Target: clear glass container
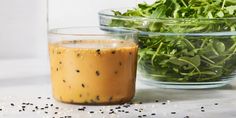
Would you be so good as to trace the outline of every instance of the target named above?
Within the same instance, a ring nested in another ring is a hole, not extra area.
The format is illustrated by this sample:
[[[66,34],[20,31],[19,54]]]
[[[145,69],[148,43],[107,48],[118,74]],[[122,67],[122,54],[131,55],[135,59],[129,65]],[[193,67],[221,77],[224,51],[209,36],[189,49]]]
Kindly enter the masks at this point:
[[[53,93],[54,98],[59,101],[67,103],[84,104],[115,104],[124,103],[130,101],[133,97],[135,93],[136,70],[137,62],[137,53],[138,47],[135,41],[136,37],[135,33],[124,29],[117,29],[101,27],[75,27],[73,28],[67,28],[53,29],[49,31],[49,49],[51,69],[51,77]]]
[[[138,61],[139,79],[145,83],[153,86],[166,88],[189,89],[194,89],[213,88],[223,86],[227,84],[235,77],[236,63],[236,35],[235,28],[236,18],[208,19],[173,19],[169,18],[155,19],[139,17],[119,16],[115,16],[112,10],[106,10],[99,12],[100,24],[102,26],[111,28],[116,27],[117,29],[126,27],[127,28],[138,31],[139,57]],[[118,11],[126,11],[118,9]]]

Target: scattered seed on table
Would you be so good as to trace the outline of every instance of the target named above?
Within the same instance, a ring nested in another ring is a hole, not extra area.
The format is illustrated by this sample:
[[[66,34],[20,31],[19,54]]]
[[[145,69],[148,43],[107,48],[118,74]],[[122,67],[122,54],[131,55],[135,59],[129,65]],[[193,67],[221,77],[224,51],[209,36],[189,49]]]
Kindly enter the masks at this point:
[[[203,105],[201,108],[202,109],[204,109]]]
[[[139,115],[138,118],[142,118],[143,117]]]
[[[176,112],[171,112],[171,114],[176,114]]]
[[[189,116],[185,116],[184,118],[189,118]]]
[[[89,113],[94,113],[94,111],[90,111]]]
[[[201,112],[205,112],[206,111],[202,109]]]
[[[14,103],[9,104],[12,106],[14,106]]]
[[[53,104],[50,104],[50,106],[53,106]]]
[[[32,112],[35,112],[35,110],[32,110]]]
[[[154,113],[150,114],[153,115],[157,115]]]
[[[218,105],[218,103],[214,103],[214,105]]]
[[[58,114],[58,112],[54,112],[54,114]]]
[[[157,100],[155,100],[155,102],[160,102]]]
[[[163,102],[162,105],[165,105],[167,103]]]
[[[129,113],[129,111],[125,111],[125,113]]]
[[[55,109],[59,109],[59,107],[55,107]]]
[[[148,115],[143,115],[141,116],[146,117]]]
[[[45,114],[49,113],[45,111]]]
[[[113,54],[114,54],[117,52],[115,51],[110,52]]]
[[[47,97],[47,99],[50,99],[50,97]]]

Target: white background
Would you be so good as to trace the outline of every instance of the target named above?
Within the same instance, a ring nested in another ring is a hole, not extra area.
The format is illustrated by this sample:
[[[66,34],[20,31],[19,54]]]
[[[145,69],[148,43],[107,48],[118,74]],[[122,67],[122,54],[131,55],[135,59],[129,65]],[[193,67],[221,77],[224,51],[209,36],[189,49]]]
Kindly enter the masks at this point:
[[[26,77],[38,75],[49,75],[49,69],[47,49],[47,11],[48,11],[49,26],[49,28],[63,27],[78,26],[94,26],[98,25],[98,11],[102,9],[134,7],[137,3],[143,0],[47,0],[0,0],[0,66],[0,78],[9,78],[22,77]],[[145,0],[149,2],[154,0]],[[48,10],[47,9],[47,2],[49,3],[48,6]]]

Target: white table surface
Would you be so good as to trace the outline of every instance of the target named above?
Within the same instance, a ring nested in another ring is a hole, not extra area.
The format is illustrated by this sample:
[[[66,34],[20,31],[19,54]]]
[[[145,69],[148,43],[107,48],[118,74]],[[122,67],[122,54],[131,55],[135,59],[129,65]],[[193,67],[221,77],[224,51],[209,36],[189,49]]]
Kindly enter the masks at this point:
[[[72,116],[72,118],[101,118],[138,118],[139,115],[147,115],[146,118],[183,118],[188,115],[191,118],[236,118],[236,81],[230,85],[220,88],[216,89],[200,90],[181,90],[165,89],[155,88],[149,87],[145,85],[138,81],[137,86],[136,95],[133,101],[142,101],[142,104],[135,104],[128,108],[121,107],[124,111],[129,111],[129,113],[118,112],[115,109],[115,114],[110,115],[108,110],[113,109],[118,106],[86,106],[86,111],[78,111],[78,108],[83,107],[80,105],[73,105],[61,103],[56,101],[51,97],[51,93],[50,82],[49,76],[41,76],[36,77],[32,77],[21,79],[4,79],[0,80],[0,110],[0,118],[48,118],[66,116]],[[31,111],[37,106],[40,108],[45,106],[47,104],[52,104],[55,106],[42,110],[37,110],[34,112]],[[26,105],[25,111],[18,112],[21,108],[23,102],[29,103],[33,103],[33,105]],[[142,112],[135,111],[134,109],[143,109]],[[201,112],[201,107],[204,107],[205,112]],[[156,115],[152,117],[151,113],[155,113]],[[57,105],[60,109],[54,109]],[[105,114],[101,114],[100,108]],[[90,111],[95,111],[95,113],[91,114]],[[12,102],[15,106],[10,106]],[[176,114],[171,114],[171,112],[176,112]],[[37,99],[40,95],[41,99]],[[155,102],[155,100],[159,100],[159,102]],[[165,105],[161,104],[165,101]],[[53,114],[58,111],[58,114]],[[51,99],[47,99],[48,96]],[[215,105],[216,102],[219,105]]]

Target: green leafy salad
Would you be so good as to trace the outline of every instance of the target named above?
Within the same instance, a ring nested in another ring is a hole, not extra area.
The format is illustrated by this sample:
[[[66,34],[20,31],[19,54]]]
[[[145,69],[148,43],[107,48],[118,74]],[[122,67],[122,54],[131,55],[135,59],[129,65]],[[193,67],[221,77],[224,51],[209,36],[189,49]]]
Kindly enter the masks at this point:
[[[111,27],[125,27],[140,31],[138,37],[138,41],[140,49],[138,62],[139,64],[139,69],[142,74],[156,80],[168,82],[212,82],[221,80],[233,76],[236,69],[236,34],[235,30],[236,26],[236,0],[159,0],[151,4],[141,3],[135,8],[126,10],[126,11],[113,10],[114,15],[118,17],[118,19],[112,19],[109,25]]]

